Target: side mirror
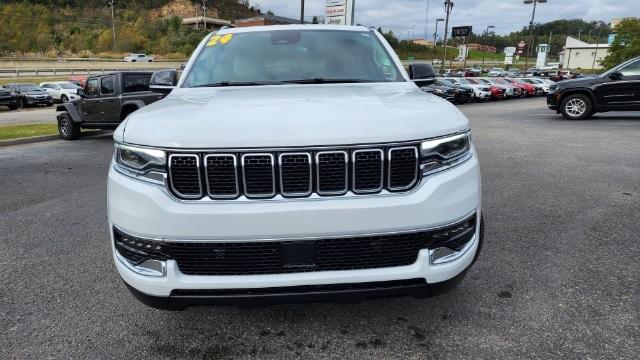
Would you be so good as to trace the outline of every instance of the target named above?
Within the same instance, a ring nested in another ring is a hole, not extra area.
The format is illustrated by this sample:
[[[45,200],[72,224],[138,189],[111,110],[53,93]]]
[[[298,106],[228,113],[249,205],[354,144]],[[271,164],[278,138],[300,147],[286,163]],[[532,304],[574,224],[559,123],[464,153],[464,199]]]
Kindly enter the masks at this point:
[[[161,70],[154,72],[151,78],[150,83],[150,90],[156,92],[167,94],[171,92],[176,86],[178,82],[178,72],[173,69],[168,69],[166,70]]]
[[[84,98],[86,97],[86,95],[83,88],[78,88],[76,92],[76,93],[79,97]]]
[[[609,73],[609,78],[613,80],[618,80],[622,78],[623,76],[623,74],[619,71],[615,71],[610,74]]]
[[[411,79],[419,86],[432,85],[435,81],[436,75],[432,65],[424,63],[414,63],[409,65],[409,74]]]

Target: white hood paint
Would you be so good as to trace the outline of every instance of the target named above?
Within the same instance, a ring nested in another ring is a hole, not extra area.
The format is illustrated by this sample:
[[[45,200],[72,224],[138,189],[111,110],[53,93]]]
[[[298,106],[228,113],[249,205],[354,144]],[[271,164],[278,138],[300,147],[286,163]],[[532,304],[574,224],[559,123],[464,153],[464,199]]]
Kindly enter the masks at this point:
[[[390,142],[415,140],[439,136],[467,129],[468,121],[454,106],[439,98],[423,92],[410,81],[397,83],[293,85],[213,88],[177,88],[166,98],[141,109],[130,115],[128,119],[116,132],[118,140],[133,144],[172,148],[241,148],[340,145]]]

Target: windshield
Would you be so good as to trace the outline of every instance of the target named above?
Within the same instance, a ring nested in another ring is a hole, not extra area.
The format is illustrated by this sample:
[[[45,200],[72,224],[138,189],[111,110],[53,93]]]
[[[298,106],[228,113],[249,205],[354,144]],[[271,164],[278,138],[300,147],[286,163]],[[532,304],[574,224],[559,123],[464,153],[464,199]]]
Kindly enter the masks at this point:
[[[360,82],[374,82],[405,81],[389,54],[373,32],[318,30],[274,30],[265,31],[229,34],[221,36],[212,36],[207,45],[199,54],[183,86],[188,87],[276,84],[287,83]]]
[[[470,84],[468,80],[466,79],[461,79],[458,81],[462,84],[463,84],[467,85]]]
[[[77,89],[80,88],[76,85],[72,83],[59,83],[60,88],[65,89]]]
[[[440,79],[439,81],[446,86],[454,86],[455,84],[447,79]]]
[[[18,90],[21,91],[25,92],[26,91],[41,91],[42,89],[38,86],[34,84],[21,84],[17,85]]]

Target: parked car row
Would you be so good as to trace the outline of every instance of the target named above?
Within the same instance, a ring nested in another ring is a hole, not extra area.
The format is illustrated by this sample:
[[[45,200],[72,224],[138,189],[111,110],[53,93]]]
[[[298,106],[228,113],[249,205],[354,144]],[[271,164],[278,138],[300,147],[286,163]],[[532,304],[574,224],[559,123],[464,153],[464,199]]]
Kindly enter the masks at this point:
[[[64,103],[78,99],[77,89],[80,87],[71,81],[57,81],[55,82],[44,82],[39,84],[31,83],[11,83],[0,87],[0,105],[7,106],[10,110],[14,110],[25,107],[43,105],[48,106],[52,106],[54,102]]]

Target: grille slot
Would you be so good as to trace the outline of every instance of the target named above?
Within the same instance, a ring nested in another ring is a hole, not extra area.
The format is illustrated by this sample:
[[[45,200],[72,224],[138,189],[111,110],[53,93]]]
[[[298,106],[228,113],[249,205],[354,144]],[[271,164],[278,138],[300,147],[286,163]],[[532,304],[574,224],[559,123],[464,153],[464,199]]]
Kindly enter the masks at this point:
[[[274,155],[267,153],[261,153],[259,154],[246,154],[242,156],[243,182],[245,194],[247,197],[258,198],[267,198],[272,197],[276,194],[275,186]]]
[[[181,197],[190,199],[202,197],[202,186],[200,176],[200,160],[198,155],[190,154],[172,154],[169,158],[170,181],[172,190]]]
[[[388,188],[392,191],[400,191],[405,190],[413,186],[417,180],[418,170],[418,152],[416,147],[404,147],[402,148],[398,148],[390,149],[388,153]]]
[[[283,196],[295,197],[296,196],[309,196],[312,192],[312,170],[311,155],[308,153],[284,153],[279,156],[280,176],[280,182],[281,192]]]
[[[204,161],[208,192],[211,197],[223,199],[234,198],[239,197],[237,165],[237,159],[235,155],[231,154],[214,154],[205,156]]]
[[[353,191],[356,193],[371,193],[381,191],[383,187],[384,153],[381,149],[368,149],[366,150],[358,150],[354,151],[352,156],[353,168]]]
[[[317,178],[317,190],[320,195],[341,195],[346,193],[348,189],[348,154],[344,151],[324,151],[316,154]]]

